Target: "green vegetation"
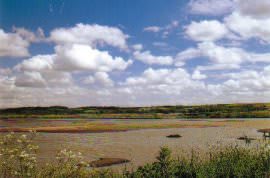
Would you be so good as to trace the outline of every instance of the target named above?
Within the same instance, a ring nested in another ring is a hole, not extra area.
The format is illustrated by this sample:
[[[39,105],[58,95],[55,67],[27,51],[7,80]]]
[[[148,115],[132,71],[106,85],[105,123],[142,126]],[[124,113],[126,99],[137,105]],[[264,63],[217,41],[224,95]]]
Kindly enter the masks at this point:
[[[233,147],[228,147],[226,148],[217,148],[217,150],[211,150],[207,158],[200,158],[198,153],[193,153],[190,159],[184,158],[172,159],[170,151],[168,148],[162,148],[157,158],[157,162],[140,167],[136,171],[131,173],[132,177],[163,177],[170,178],[179,177],[183,177],[214,178],[232,178],[237,177],[254,178],[258,177],[262,178],[265,177],[269,177],[270,169],[270,158],[269,151],[262,149],[258,151],[253,149]]]
[[[70,108],[61,106],[43,107],[26,107],[18,108],[0,109],[0,118],[127,118],[142,119],[185,118],[270,118],[270,104],[262,103],[255,103],[253,104],[229,104],[207,105],[183,106],[164,106],[142,107],[88,107]]]
[[[190,157],[186,156],[175,158],[171,157],[171,151],[165,147],[161,148],[158,156],[156,162],[142,166],[132,171],[124,170],[121,172],[115,172],[110,169],[97,169],[89,167],[89,164],[85,161],[80,153],[75,153],[68,150],[63,150],[58,153],[56,157],[56,162],[44,165],[38,165],[36,158],[36,150],[39,148],[33,144],[34,133],[30,133],[29,135],[17,135],[12,133],[2,137],[0,141],[0,177],[7,178],[75,178],[87,178],[91,177],[95,178],[119,178],[177,178],[175,177],[184,178],[235,178],[233,177],[257,178],[270,177],[270,151],[268,145],[266,145],[259,149],[232,146],[223,148],[214,148],[209,151],[209,154],[202,156],[198,153],[193,151]]]

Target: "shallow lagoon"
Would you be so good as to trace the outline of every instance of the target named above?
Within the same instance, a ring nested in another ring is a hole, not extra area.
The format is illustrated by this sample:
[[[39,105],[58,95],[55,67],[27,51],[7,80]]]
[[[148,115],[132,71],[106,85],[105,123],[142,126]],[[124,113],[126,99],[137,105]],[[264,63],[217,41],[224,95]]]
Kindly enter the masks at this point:
[[[98,120],[90,119],[86,120],[66,119],[57,120],[15,119],[10,120],[0,120],[0,127],[25,127],[48,126],[62,126],[76,124],[87,124],[88,122],[92,122],[100,124],[115,124],[120,122],[133,123],[174,123],[182,122],[185,124],[203,124],[211,122],[217,123],[218,126],[213,127],[193,128],[178,128],[156,129],[144,129],[121,132],[91,133],[38,133],[35,141],[40,147],[38,154],[40,162],[44,163],[55,158],[56,152],[64,148],[82,152],[86,160],[89,161],[97,159],[101,157],[109,157],[124,158],[132,161],[125,166],[133,167],[154,161],[157,154],[161,146],[167,146],[172,150],[175,155],[182,155],[188,153],[191,149],[202,152],[207,152],[209,148],[214,145],[227,145],[236,144],[242,146],[246,146],[244,141],[237,140],[238,137],[246,135],[261,140],[262,134],[258,133],[256,129],[265,128],[270,128],[270,119],[242,119],[238,120],[226,119],[215,119],[185,120],[147,120],[143,119],[139,120],[127,119],[122,120],[116,119],[110,119]],[[166,136],[172,134],[180,134],[182,138],[167,138]],[[258,146],[259,141],[253,141],[250,146]],[[123,166],[117,166],[117,168],[123,168]]]

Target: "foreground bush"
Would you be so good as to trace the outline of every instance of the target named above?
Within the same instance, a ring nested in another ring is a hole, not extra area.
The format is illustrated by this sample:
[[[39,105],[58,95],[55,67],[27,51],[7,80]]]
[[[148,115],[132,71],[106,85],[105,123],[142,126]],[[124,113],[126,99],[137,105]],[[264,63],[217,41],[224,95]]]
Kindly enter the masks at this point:
[[[106,170],[96,169],[90,168],[88,164],[84,162],[81,154],[67,150],[63,150],[58,153],[56,157],[56,162],[52,164],[47,164],[42,167],[38,166],[36,160],[36,150],[39,148],[33,144],[33,140],[35,133],[31,133],[27,135],[17,135],[12,133],[3,137],[0,141],[0,177],[3,178],[85,178],[91,177],[96,178],[142,178],[172,178],[176,177],[191,178],[232,178],[236,177],[251,178],[259,178],[270,177],[270,152],[267,145],[259,149],[234,147],[216,148],[212,150],[204,157],[200,157],[200,154],[192,152],[191,157],[172,158],[170,150],[165,147],[161,148],[156,162],[142,166],[133,171],[124,171],[120,174],[108,169]]]
[[[32,140],[35,134],[36,133],[30,133],[28,136],[24,135],[17,136],[13,133],[12,133],[3,137],[0,142],[0,167],[1,177],[33,177],[35,173],[36,167],[36,151],[38,147],[32,144]]]
[[[270,177],[270,158],[269,151],[264,149],[257,150],[244,148],[234,147],[228,147],[217,150],[210,152],[208,158],[199,158],[199,155],[192,154],[191,159],[184,158],[172,159],[170,155],[170,151],[166,148],[162,148],[157,162],[140,167],[134,172],[127,174],[129,178],[130,177],[135,177],[156,178],[161,177],[172,178],[176,177],[191,178],[199,177],[197,178],[232,178],[236,177],[247,178],[259,178]]]

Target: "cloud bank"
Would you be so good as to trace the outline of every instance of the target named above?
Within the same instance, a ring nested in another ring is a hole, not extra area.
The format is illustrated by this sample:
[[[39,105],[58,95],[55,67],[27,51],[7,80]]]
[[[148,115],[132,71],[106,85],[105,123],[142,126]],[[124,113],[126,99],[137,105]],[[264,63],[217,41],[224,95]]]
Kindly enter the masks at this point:
[[[41,28],[34,32],[25,29],[15,27],[10,33],[0,28],[0,60],[17,60],[16,65],[0,66],[0,107],[12,107],[32,105],[66,105],[71,106],[94,105],[114,105],[127,106],[185,104],[199,104],[245,102],[269,102],[270,92],[270,53],[265,50],[270,41],[270,3],[265,0],[254,1],[250,0],[192,0],[187,3],[188,14],[192,16],[201,15],[201,18],[190,18],[186,24],[182,24],[179,18],[162,26],[150,25],[140,30],[145,35],[156,35],[157,40],[151,42],[152,46],[136,39],[136,35],[131,35],[118,27],[95,24],[87,24],[79,23],[69,27],[57,27],[49,31],[46,36]],[[38,43],[52,46],[52,53],[31,54],[30,48]],[[173,40],[182,40],[183,45],[170,53],[157,50],[156,47],[162,48],[171,46],[169,38],[174,34]]]

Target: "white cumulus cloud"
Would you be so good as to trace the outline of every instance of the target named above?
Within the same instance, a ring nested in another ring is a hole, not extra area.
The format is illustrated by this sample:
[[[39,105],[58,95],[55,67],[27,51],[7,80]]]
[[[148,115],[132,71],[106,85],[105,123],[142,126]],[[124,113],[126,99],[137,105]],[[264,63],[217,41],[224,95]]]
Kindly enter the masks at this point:
[[[193,22],[186,27],[186,31],[185,32],[190,39],[197,41],[215,41],[224,38],[228,33],[228,31],[225,25],[216,20],[206,20],[198,22]]]
[[[3,31],[5,30],[0,29],[0,58],[1,56],[20,57],[30,56],[28,49],[29,45],[30,45],[29,41],[25,39],[17,33],[7,33]]]
[[[191,0],[189,4],[188,5],[190,12],[190,13],[194,14],[211,15],[217,16],[226,14],[232,11],[235,5],[235,4],[234,0]]]
[[[58,46],[55,48],[56,52],[55,63],[55,68],[60,69],[58,70],[73,71],[81,71],[79,70],[95,72],[96,71],[100,71],[109,72],[113,70],[124,70],[133,62],[130,60],[126,61],[121,57],[113,57],[106,51],[101,51],[97,49],[95,49],[87,45],[75,44],[74,44],[70,46]]]
[[[135,59],[142,61],[144,63],[151,65],[172,65],[173,63],[173,57],[171,56],[155,56],[149,51],[135,51],[133,54]]]
[[[214,44],[216,43],[210,42],[202,42],[204,43],[199,43],[197,48],[190,48],[179,53],[177,55],[175,63],[176,65],[179,63],[183,63],[187,60],[200,57],[204,57],[208,59],[214,65],[206,66],[199,66],[199,68],[197,69],[204,70],[213,70],[232,69],[239,68],[241,64],[246,63],[254,63],[261,62],[270,63],[270,53],[260,53],[248,52],[241,48],[233,47],[225,47]]]
[[[237,9],[241,14],[255,18],[270,18],[270,1],[268,0],[236,0],[237,4]]]
[[[148,32],[152,32],[156,33],[162,30],[162,28],[158,26],[150,26],[146,27],[142,30]]]
[[[233,31],[237,34],[244,39],[256,38],[264,41],[269,43],[270,41],[270,18],[264,19],[257,19],[249,16],[245,16],[237,12],[234,12],[233,14],[225,18],[225,22],[228,28]]]
[[[103,26],[95,24],[94,25],[86,24],[82,24],[80,23],[76,25],[76,26],[68,28],[57,28],[52,31],[50,35],[50,40],[53,41],[58,44],[75,44],[73,43],[81,44],[87,44],[93,47],[97,45],[104,45],[104,44],[123,49],[127,48],[126,40],[128,37],[128,35],[124,34],[120,29],[115,27]]]

